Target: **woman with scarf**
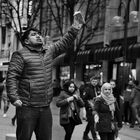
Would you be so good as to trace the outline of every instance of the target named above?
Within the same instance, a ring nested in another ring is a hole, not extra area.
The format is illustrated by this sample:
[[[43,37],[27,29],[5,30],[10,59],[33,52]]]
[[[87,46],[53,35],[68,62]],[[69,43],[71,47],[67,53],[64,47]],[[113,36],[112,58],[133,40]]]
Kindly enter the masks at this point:
[[[71,140],[71,139],[75,126],[82,123],[81,119],[80,118],[80,108],[84,106],[84,102],[83,101],[80,97],[78,90],[74,82],[72,81],[67,81],[63,86],[63,90],[58,97],[57,101],[56,102],[57,107],[60,107],[60,124],[64,129],[66,134],[65,135],[65,139],[63,140]],[[78,116],[75,116],[76,115]]]
[[[104,83],[101,88],[101,93],[100,95],[96,97],[95,106],[95,116],[94,116],[96,124],[96,129],[98,132],[100,136],[101,140],[115,140],[115,136],[116,138],[118,135],[118,131],[122,126],[121,114],[117,103],[115,98],[114,97],[112,93],[112,88],[110,84],[111,83]]]

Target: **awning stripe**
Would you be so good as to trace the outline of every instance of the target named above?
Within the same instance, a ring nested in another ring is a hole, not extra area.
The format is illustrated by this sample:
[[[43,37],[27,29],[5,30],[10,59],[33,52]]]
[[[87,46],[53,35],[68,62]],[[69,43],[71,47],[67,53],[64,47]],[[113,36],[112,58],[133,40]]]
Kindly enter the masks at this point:
[[[90,57],[90,55],[93,55],[93,52],[90,50],[82,50],[84,51],[79,51],[77,54],[76,63],[87,63],[93,61],[94,56]]]

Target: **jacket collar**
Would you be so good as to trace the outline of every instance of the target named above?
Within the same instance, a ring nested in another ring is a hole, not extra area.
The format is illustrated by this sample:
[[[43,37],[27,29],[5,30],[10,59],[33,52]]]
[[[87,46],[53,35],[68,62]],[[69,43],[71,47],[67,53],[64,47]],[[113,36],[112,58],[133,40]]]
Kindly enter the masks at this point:
[[[39,48],[34,47],[30,45],[25,45],[25,47],[32,51],[41,52],[46,52],[44,51],[48,50],[48,48],[44,46],[43,46]]]

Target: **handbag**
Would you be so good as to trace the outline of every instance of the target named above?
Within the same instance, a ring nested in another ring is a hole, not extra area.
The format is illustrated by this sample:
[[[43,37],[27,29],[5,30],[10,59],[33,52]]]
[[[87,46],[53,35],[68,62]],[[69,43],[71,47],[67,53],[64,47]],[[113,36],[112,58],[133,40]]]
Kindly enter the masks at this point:
[[[117,122],[113,121],[111,123],[111,128],[114,133],[115,133],[115,137],[118,137],[118,129]]]
[[[82,124],[82,121],[79,115],[80,114],[75,111],[73,111],[73,116],[72,117],[75,124],[76,125]]]

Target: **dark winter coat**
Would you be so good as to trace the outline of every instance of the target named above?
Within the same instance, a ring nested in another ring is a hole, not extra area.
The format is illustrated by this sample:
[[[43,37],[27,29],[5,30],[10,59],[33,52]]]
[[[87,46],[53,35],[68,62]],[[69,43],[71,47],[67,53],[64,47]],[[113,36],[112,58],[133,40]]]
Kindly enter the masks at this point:
[[[93,117],[92,112],[93,110],[89,103],[89,101],[94,99],[96,96],[97,93],[97,96],[100,92],[100,90],[99,86],[94,86],[90,84],[86,85],[85,84],[85,88],[83,94],[82,96],[81,94],[83,101],[84,99],[86,112],[87,118],[91,119],[89,118],[92,117]],[[96,90],[96,93],[95,92]]]
[[[60,125],[68,124],[70,122],[69,117],[70,104],[67,100],[68,97],[73,96],[71,95],[67,92],[66,91],[62,91],[59,96],[56,102],[57,107],[60,107]],[[76,111],[80,116],[80,108],[84,106],[84,104],[83,100],[79,97],[78,99],[74,99],[74,103]]]
[[[131,102],[133,106],[139,106],[140,104],[140,86],[136,86],[132,91],[131,98]]]
[[[43,47],[41,51],[36,50],[36,48],[31,46],[25,46],[20,50],[13,53],[9,66],[7,76],[7,91],[9,98],[12,104],[13,103],[19,99],[21,100],[24,106],[28,106],[39,107],[47,106],[49,105],[51,101],[53,96],[52,77],[52,71],[53,59],[57,56],[64,52],[69,48],[71,47],[73,42],[76,37],[78,30],[72,27],[71,27],[67,34],[64,35],[64,37],[53,45],[49,47],[44,48]]]
[[[100,96],[101,97],[97,97],[95,103],[95,110],[99,116],[99,121],[96,125],[96,127],[97,131],[102,132],[112,132],[111,126],[112,116],[111,112],[108,105],[106,103],[104,99]],[[117,104],[117,102],[115,102],[115,109],[116,109],[114,113],[114,121],[117,122],[118,122],[118,127],[122,128],[120,127],[122,127],[122,123],[121,116],[119,108]]]

